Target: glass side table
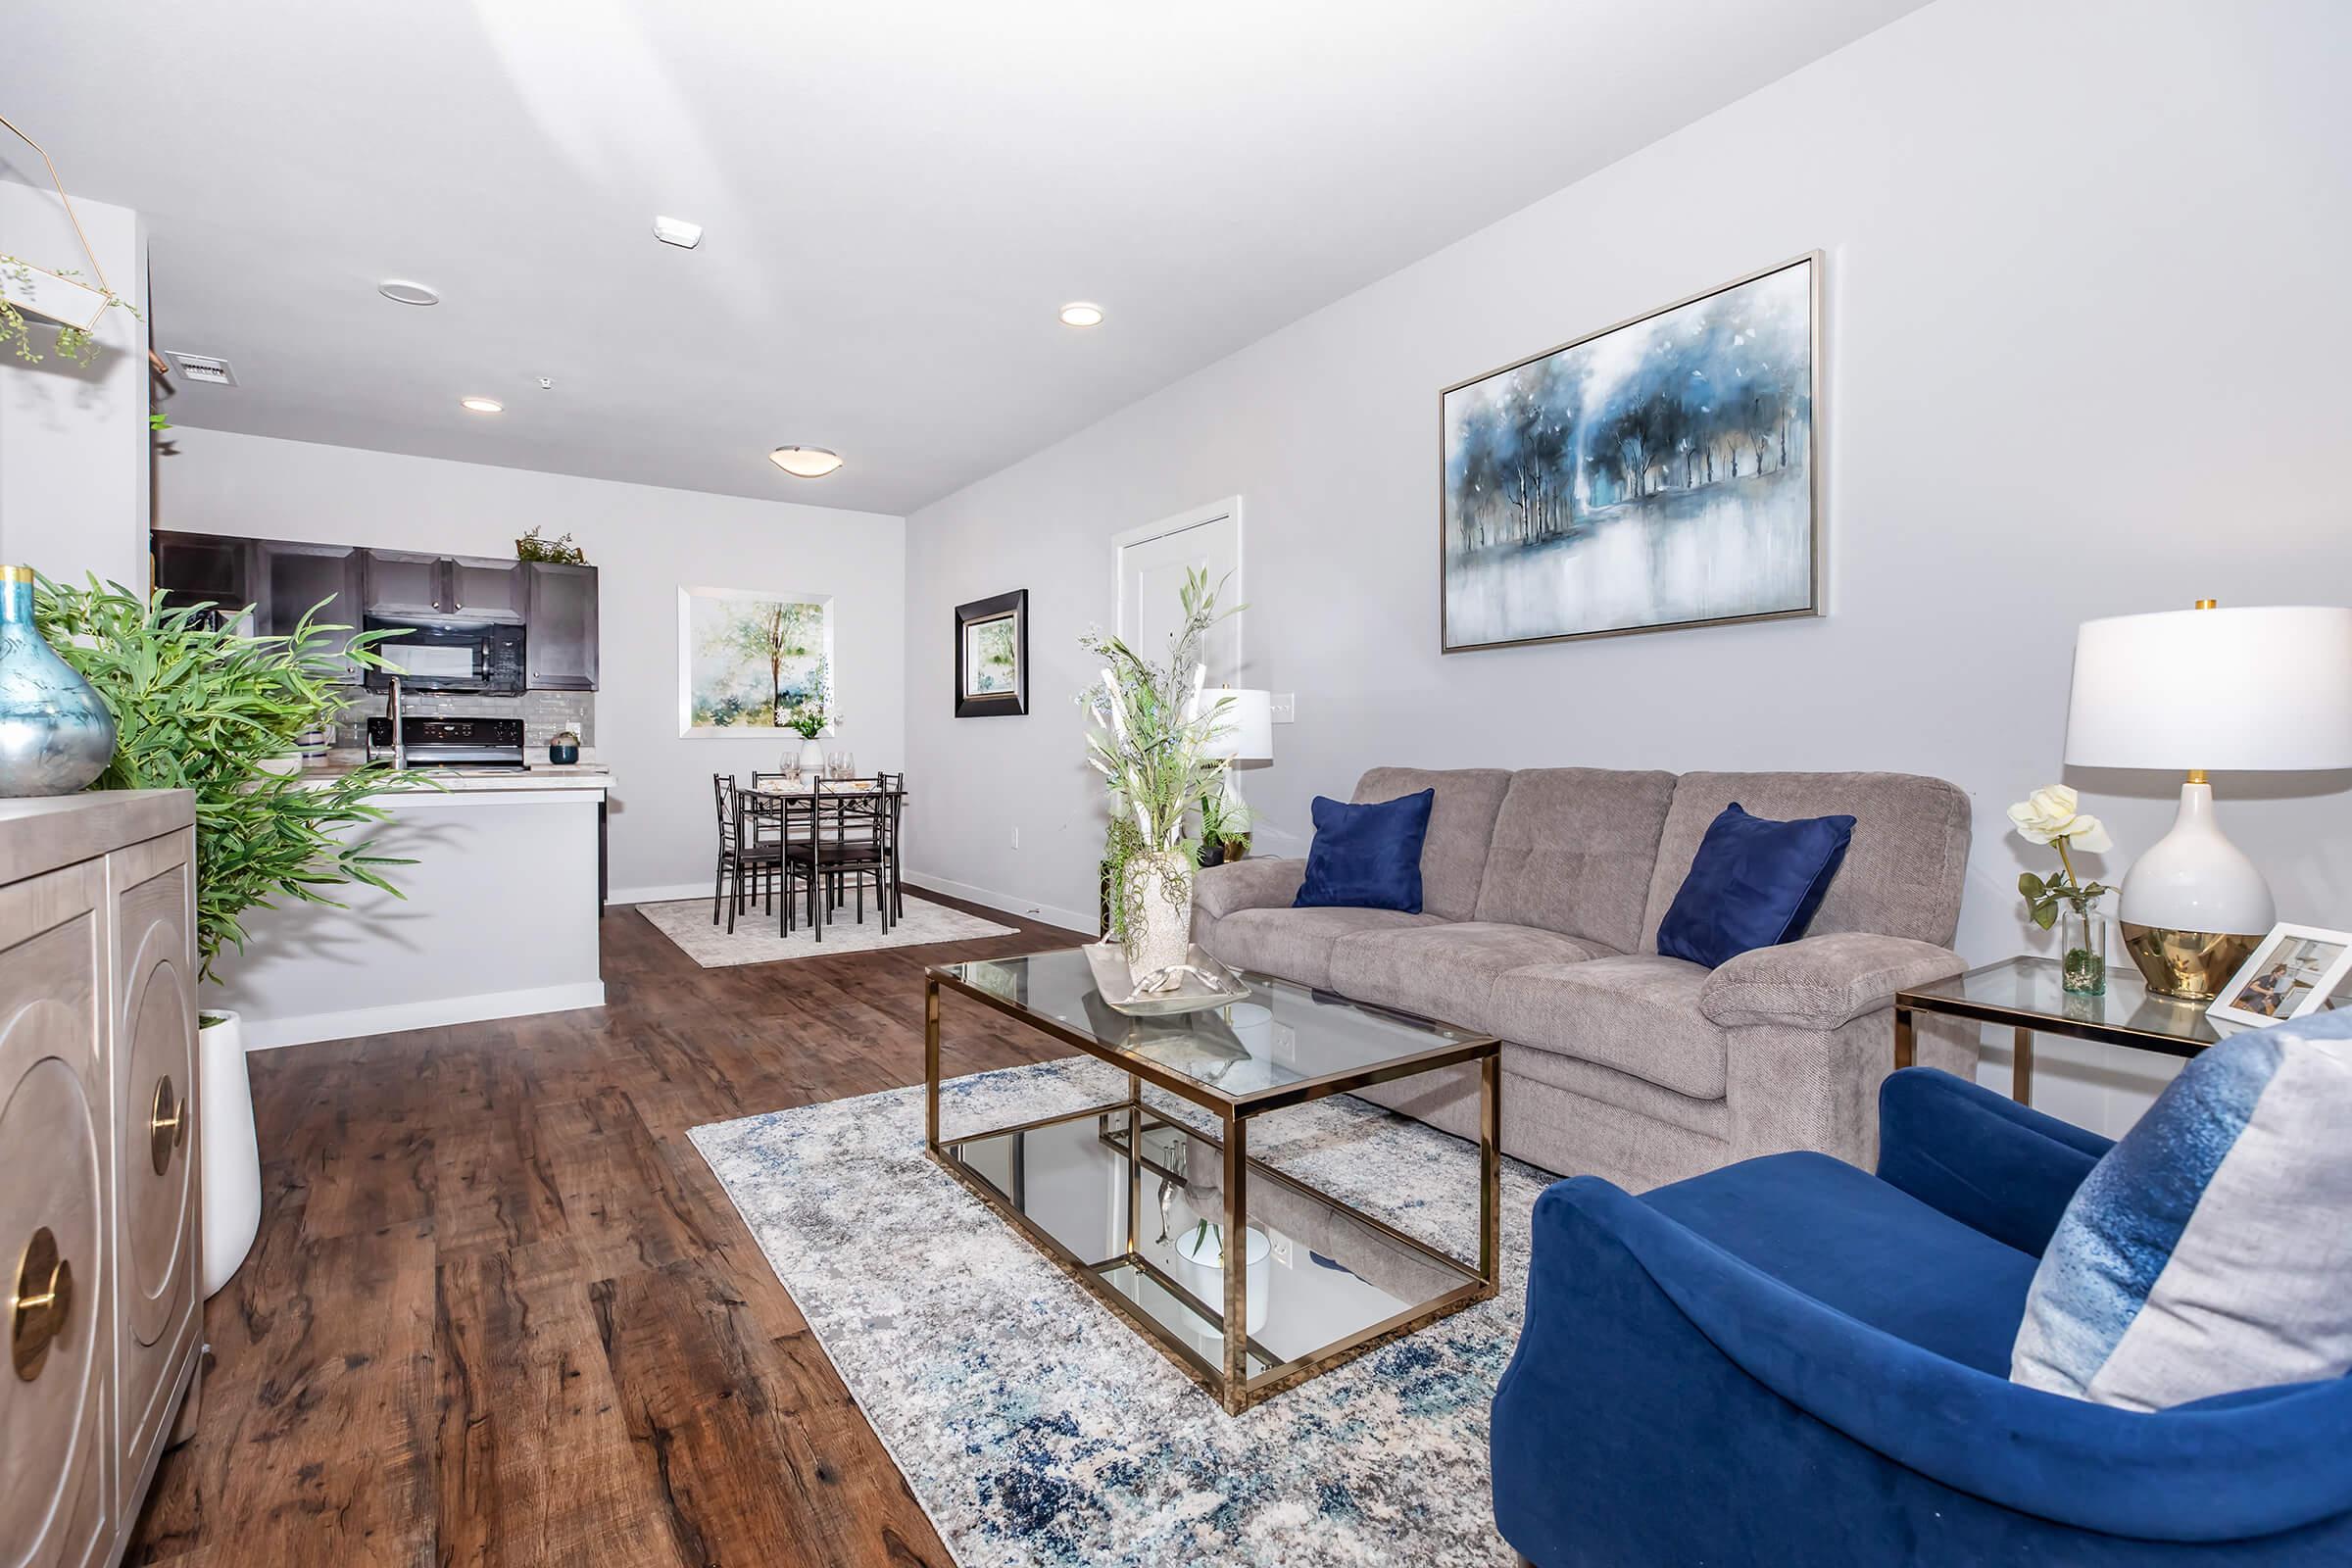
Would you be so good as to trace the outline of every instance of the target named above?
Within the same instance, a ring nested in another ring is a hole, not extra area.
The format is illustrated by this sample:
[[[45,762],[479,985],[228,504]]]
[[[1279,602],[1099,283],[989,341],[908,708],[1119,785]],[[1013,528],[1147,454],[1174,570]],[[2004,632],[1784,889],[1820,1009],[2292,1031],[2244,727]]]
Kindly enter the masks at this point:
[[[2092,998],[2066,994],[2059,959],[2021,956],[1974,970],[1949,980],[1899,992],[1894,999],[1894,1060],[1897,1069],[1914,1065],[1914,1014],[1931,1013],[2010,1026],[2015,1030],[2012,1098],[2020,1103],[2032,1103],[2033,1036],[2044,1033],[2184,1057],[2194,1056],[2224,1037],[2200,1003],[2176,1001],[2150,994],[2142,977],[2129,965],[2109,965],[2106,994]]]

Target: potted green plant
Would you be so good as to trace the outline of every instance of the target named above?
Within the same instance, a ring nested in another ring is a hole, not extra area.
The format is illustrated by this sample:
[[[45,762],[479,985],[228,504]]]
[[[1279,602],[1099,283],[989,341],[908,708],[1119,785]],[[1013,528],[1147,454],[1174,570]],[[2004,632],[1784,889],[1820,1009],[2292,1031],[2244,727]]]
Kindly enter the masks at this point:
[[[371,799],[386,790],[434,786],[419,774],[371,765],[341,776],[301,776],[275,767],[304,732],[334,722],[353,666],[387,667],[374,646],[391,633],[364,632],[338,644],[343,627],[320,623],[316,608],[288,635],[254,637],[215,627],[210,606],[171,609],[160,591],[147,599],[92,577],[84,587],[38,583],[35,622],[59,654],[97,691],[116,719],[120,740],[95,788],[191,790],[196,798],[196,945],[200,982],[217,982],[216,964],[224,950],[244,948],[247,911],[289,902],[339,906],[332,892],[355,882],[398,896],[384,868],[412,862],[375,854],[372,840],[350,835],[387,815]],[[259,1168],[240,1023],[233,1011],[206,1008],[199,1016],[206,1293],[217,1292],[241,1262],[259,1227]]]
[[[1190,952],[1192,891],[1198,850],[1183,834],[1194,806],[1217,788],[1226,762],[1210,755],[1208,745],[1230,699],[1204,699],[1200,647],[1207,630],[1222,617],[1204,570],[1189,571],[1180,599],[1183,620],[1171,636],[1166,664],[1146,661],[1117,637],[1094,631],[1082,639],[1084,649],[1105,662],[1099,680],[1078,698],[1093,719],[1088,760],[1106,780],[1113,812],[1132,819],[1138,835],[1133,847],[1121,853],[1121,833],[1113,832],[1104,858],[1117,858],[1118,930],[1126,962],[1137,987],[1174,985]]]
[[[779,700],[778,709],[782,725],[803,737],[798,759],[802,773],[821,778],[825,765],[825,754],[817,739],[829,726],[839,724],[840,716],[832,708],[832,692],[828,661],[820,659],[807,691],[794,700]]]

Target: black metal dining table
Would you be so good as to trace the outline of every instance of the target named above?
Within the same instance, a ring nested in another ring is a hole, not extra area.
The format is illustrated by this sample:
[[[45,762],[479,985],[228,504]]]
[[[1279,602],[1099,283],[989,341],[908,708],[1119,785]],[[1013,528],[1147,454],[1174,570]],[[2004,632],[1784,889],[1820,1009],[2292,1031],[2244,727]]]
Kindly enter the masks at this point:
[[[769,817],[781,823],[779,833],[788,837],[791,814],[796,807],[813,813],[821,783],[825,796],[837,800],[856,800],[865,796],[880,801],[895,795],[902,809],[909,794],[903,786],[895,790],[811,777],[793,784],[773,782],[738,787],[734,790],[736,819],[734,824],[735,840],[739,845],[753,842],[745,837],[747,818]],[[896,917],[903,917],[899,847],[895,833],[889,846],[889,894]],[[788,891],[777,900],[777,923],[780,936],[789,915],[790,898]]]

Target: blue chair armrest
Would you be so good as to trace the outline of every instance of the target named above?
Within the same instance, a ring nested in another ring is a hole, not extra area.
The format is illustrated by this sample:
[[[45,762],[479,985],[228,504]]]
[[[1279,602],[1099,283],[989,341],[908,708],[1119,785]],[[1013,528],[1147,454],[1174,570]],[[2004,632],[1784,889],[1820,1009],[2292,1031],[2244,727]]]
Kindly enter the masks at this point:
[[[2249,1403],[2147,1413],[2124,1411],[2028,1389],[1932,1353],[1807,1298],[1603,1181],[1582,1177],[1547,1189],[1535,1209],[1526,1329],[1494,1403],[1495,1508],[1506,1537],[1531,1556],[1586,1528],[1663,1531],[1650,1545],[1708,1539],[1711,1510],[1735,1533],[1765,1508],[1787,1509],[1791,1531],[1816,1511],[1827,1530],[1872,1509],[1915,1504],[1911,1524],[1939,1518],[1936,1498],[1900,1490],[1922,1484],[2053,1527],[2157,1542],[2240,1542],[2303,1529],[2352,1513],[2352,1381],[2311,1385]],[[1666,1520],[1636,1524],[1614,1494],[1677,1499]],[[1580,1468],[1605,1487],[1563,1501],[1561,1489]],[[1620,1560],[1678,1560],[1639,1555],[1645,1544],[1620,1536]],[[1558,1561],[1608,1560],[1558,1551]]]
[[[1934,1068],[1909,1068],[1887,1077],[1880,1093],[1879,1178],[1979,1232],[2038,1257],[2044,1250],[2074,1192],[2111,1146],[2110,1140],[2034,1110],[1973,1083]]]

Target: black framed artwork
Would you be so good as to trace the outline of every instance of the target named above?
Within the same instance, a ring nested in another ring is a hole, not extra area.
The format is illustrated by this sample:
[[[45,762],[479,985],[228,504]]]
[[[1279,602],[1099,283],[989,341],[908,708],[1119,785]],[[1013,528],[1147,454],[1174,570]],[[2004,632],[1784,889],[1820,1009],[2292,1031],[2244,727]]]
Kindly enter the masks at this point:
[[[1015,591],[960,605],[955,611],[956,664],[955,714],[959,717],[1023,715],[1027,712],[1027,590]]]

